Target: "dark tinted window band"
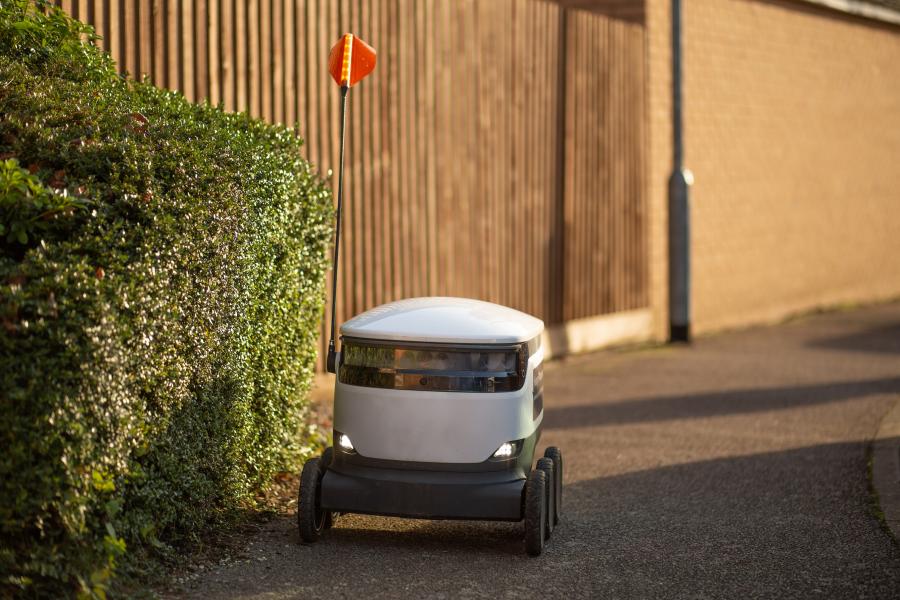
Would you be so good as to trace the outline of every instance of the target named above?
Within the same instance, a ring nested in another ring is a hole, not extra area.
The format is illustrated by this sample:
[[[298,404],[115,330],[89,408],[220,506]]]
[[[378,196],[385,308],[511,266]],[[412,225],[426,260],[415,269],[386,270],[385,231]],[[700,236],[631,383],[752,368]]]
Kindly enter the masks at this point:
[[[467,392],[492,393],[520,390],[525,380],[520,381],[515,372],[499,376],[482,376],[410,373],[371,369],[371,368],[341,365],[339,381],[344,384],[376,388],[404,390]]]
[[[482,373],[513,372],[517,370],[520,355],[523,350],[523,345],[496,347],[473,347],[469,348],[434,346],[379,345],[354,341],[345,341],[342,350],[341,364],[371,368],[410,371],[454,373],[463,372]]]
[[[528,343],[508,346],[452,346],[420,343],[399,345],[365,340],[344,339],[339,370],[339,381],[344,384],[383,389],[493,393],[515,391],[523,387],[527,370]]]
[[[536,366],[533,372],[533,419],[537,419],[543,409],[543,364],[541,364]]]

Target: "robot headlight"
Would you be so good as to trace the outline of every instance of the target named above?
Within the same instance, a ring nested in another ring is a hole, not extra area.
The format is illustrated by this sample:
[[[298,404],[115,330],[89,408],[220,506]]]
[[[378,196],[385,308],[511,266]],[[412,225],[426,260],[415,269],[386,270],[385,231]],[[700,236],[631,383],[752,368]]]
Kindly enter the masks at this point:
[[[491,456],[490,460],[495,461],[502,461],[512,459],[517,457],[522,446],[523,440],[512,440],[514,441],[503,442]]]
[[[339,437],[339,444],[342,449],[349,452],[353,452],[355,450],[353,445],[349,437],[345,434],[341,434]]]
[[[514,443],[505,442],[494,452],[493,457],[498,458],[508,458],[512,456],[514,452],[515,448]]]

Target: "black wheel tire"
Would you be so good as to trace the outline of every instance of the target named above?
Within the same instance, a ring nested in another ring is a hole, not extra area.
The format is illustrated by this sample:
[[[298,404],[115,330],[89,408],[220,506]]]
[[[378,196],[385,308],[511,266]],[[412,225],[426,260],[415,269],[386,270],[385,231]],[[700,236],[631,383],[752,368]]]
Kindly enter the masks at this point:
[[[563,458],[560,449],[556,447],[548,447],[545,451],[544,456],[553,460],[554,466],[554,488],[555,494],[554,513],[554,525],[558,525],[561,516],[563,479]]]
[[[332,463],[334,450],[333,447],[327,447],[323,452],[320,458],[319,468],[321,473],[320,482],[325,473]],[[325,511],[326,513],[325,526],[324,524],[325,529],[329,529],[333,526],[336,515],[330,511]]]
[[[536,468],[544,472],[547,480],[546,492],[547,500],[546,499],[547,510],[546,519],[547,523],[545,535],[548,540],[551,536],[553,531],[555,511],[555,491],[553,482],[555,482],[554,469],[554,465],[552,459],[546,457],[538,459],[536,464]]]
[[[310,543],[317,541],[325,527],[326,515],[327,511],[323,511],[320,506],[320,484],[322,475],[319,458],[313,458],[306,462],[301,473],[297,514],[300,537],[303,542]]]
[[[543,550],[545,539],[545,531],[547,519],[547,505],[546,501],[547,491],[547,480],[544,471],[537,469],[533,469],[526,480],[525,491],[524,513],[525,519],[525,548],[527,553],[532,556],[539,556]]]

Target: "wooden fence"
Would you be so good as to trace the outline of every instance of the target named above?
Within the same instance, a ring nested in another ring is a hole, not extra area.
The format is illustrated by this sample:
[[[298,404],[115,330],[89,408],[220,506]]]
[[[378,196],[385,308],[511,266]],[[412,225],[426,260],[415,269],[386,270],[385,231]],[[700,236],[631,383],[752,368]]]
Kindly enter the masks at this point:
[[[337,164],[338,92],[326,71],[328,49],[344,31],[354,31],[378,50],[378,68],[350,94],[345,221],[338,309],[339,322],[378,303],[419,295],[459,295],[496,301],[537,315],[550,324],[644,307],[648,301],[647,245],[644,168],[645,129],[644,29],[639,20],[613,18],[580,1],[578,10],[541,0],[76,0],[59,2],[71,14],[94,25],[123,72],[148,76],[155,84],[182,91],[191,101],[205,100],[276,122],[295,124],[306,140],[307,157],[330,179]]]

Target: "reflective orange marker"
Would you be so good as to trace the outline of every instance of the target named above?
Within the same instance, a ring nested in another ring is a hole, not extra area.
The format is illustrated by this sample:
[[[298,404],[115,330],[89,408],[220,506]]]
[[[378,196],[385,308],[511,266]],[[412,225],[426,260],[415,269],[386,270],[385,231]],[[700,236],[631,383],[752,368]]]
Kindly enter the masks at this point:
[[[341,100],[340,109],[340,157],[338,177],[336,223],[335,240],[333,252],[331,314],[331,329],[327,359],[327,371],[336,374],[335,332],[336,328],[336,292],[337,288],[343,193],[344,165],[344,147],[347,100],[350,88],[372,72],[376,62],[376,53],[373,48],[353,34],[347,33],[332,48],[329,55],[329,72],[340,87]]]
[[[357,36],[347,33],[332,47],[329,57],[329,70],[336,83],[340,86],[351,87],[368,75],[374,70],[376,62],[376,51]]]

